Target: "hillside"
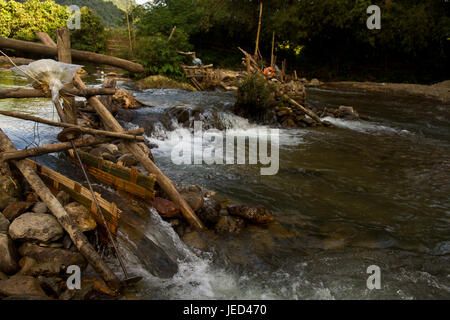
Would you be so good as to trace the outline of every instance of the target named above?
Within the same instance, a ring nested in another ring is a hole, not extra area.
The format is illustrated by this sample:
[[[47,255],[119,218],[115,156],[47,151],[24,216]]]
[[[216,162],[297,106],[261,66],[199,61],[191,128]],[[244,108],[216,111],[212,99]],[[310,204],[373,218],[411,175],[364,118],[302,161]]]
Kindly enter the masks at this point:
[[[121,20],[125,18],[124,13],[121,9],[119,9],[116,5],[109,1],[101,0],[55,0],[55,2],[61,5],[67,6],[72,5],[77,5],[81,7],[84,6],[91,8],[97,14],[101,17],[106,27],[112,27],[118,24]]]

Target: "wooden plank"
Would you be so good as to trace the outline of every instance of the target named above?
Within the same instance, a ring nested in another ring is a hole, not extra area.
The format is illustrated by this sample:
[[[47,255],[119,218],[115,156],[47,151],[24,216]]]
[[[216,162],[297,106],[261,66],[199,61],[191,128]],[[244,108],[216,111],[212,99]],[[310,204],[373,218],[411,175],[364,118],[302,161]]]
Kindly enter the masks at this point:
[[[110,161],[105,160],[100,157],[96,157],[88,153],[79,150],[80,157],[86,168],[91,169],[91,168],[98,169],[103,172],[131,183],[141,187],[153,193],[155,186],[156,179],[153,174],[147,175],[140,173],[135,169],[134,170],[123,166],[120,166]],[[74,160],[73,152],[69,150],[69,153]]]

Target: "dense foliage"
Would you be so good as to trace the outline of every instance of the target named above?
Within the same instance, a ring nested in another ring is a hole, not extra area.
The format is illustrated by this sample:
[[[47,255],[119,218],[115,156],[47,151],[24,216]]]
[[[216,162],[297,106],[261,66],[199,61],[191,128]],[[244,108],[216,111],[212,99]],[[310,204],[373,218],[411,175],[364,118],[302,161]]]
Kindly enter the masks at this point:
[[[36,40],[36,32],[47,32],[54,40],[56,37],[56,29],[65,27],[69,16],[65,7],[61,6],[50,0],[43,1],[35,0],[29,0],[22,3],[14,1],[10,1],[0,0],[0,36],[24,40],[32,41]],[[72,46],[73,48],[97,52],[103,52],[106,47],[106,37],[103,24],[99,16],[95,15],[91,9],[84,7],[81,10],[81,29],[71,33]]]
[[[314,0],[308,1],[264,0],[263,21],[261,51],[267,60],[270,56],[272,33],[277,32],[277,62],[287,59],[289,69],[297,69],[300,74],[311,77],[316,76],[327,79],[351,78],[355,79],[403,81],[428,81],[437,80],[446,76],[445,72],[448,68],[448,56],[450,27],[449,10],[450,3],[444,0],[421,1],[417,0]],[[232,0],[157,0],[149,4],[140,19],[138,26],[141,34],[149,35],[155,32],[169,34],[173,25],[187,33],[196,50],[209,62],[221,65],[231,62],[239,63],[241,54],[235,49],[238,45],[253,53],[257,27],[259,10],[259,0],[238,1]],[[369,16],[366,11],[371,3],[380,6],[382,13],[382,30],[367,30],[366,21]]]
[[[53,38],[57,29],[65,26],[68,16],[65,8],[60,6],[49,0],[41,2],[38,0],[29,0],[22,4],[21,2],[0,0],[0,36],[25,40],[34,40],[36,37],[36,33],[40,31],[49,33]]]
[[[105,29],[102,22],[100,17],[93,12],[93,10],[87,7],[81,7],[81,29],[72,31],[71,36],[72,48],[82,50],[97,52],[104,52],[106,49],[107,38],[106,37]]]

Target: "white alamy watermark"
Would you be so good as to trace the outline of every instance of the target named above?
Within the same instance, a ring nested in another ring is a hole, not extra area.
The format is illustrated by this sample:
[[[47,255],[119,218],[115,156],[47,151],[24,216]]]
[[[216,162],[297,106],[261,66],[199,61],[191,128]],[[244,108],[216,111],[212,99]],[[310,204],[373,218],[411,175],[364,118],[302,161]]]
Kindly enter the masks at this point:
[[[178,140],[171,152],[171,159],[174,164],[179,165],[199,165],[203,164],[210,165],[259,165],[268,166],[261,168],[261,175],[276,175],[279,170],[279,129],[271,129],[261,128],[250,131],[246,131],[246,134],[230,130],[224,132],[214,129],[203,131],[203,122],[199,121],[194,121],[194,132],[190,134],[176,137]]]
[[[81,10],[79,6],[75,5],[70,5],[72,6],[68,6],[67,11],[69,15],[69,17],[67,21],[67,28],[70,30],[80,30],[81,28]]]
[[[81,270],[79,266],[75,265],[72,265],[67,268],[66,273],[71,275],[68,278],[66,282],[67,288],[70,290],[80,290],[81,288]]]
[[[367,268],[367,274],[371,274],[368,278],[366,283],[369,290],[380,290],[381,288],[381,268],[376,265],[372,265]]]
[[[366,24],[368,29],[371,30],[380,30],[381,28],[381,10],[379,6],[375,5],[370,5],[367,9],[367,14],[370,14]]]

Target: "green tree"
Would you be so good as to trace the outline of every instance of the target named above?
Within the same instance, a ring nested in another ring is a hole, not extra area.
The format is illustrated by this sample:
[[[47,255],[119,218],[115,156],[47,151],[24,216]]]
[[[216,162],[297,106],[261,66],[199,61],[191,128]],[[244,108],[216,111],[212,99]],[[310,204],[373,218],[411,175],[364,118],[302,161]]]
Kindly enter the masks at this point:
[[[72,48],[82,50],[97,52],[105,52],[107,39],[104,26],[100,17],[93,12],[93,10],[87,7],[81,7],[81,30],[75,30],[71,32]]]

